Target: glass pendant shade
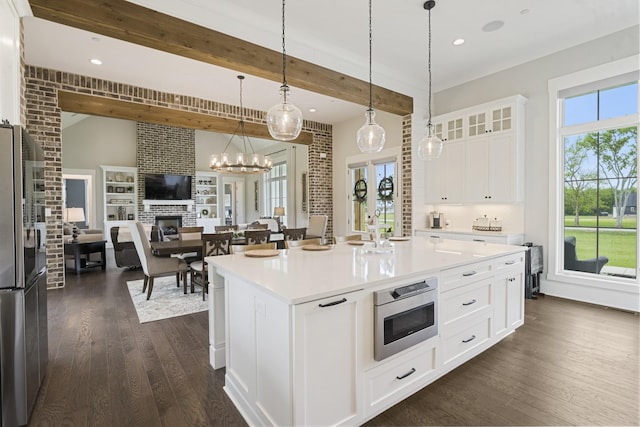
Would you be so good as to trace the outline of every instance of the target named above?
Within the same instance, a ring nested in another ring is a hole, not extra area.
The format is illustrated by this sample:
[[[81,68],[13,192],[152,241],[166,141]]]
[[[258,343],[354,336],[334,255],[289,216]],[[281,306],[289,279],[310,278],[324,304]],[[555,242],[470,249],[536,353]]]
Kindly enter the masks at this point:
[[[435,134],[433,125],[430,122],[427,126],[427,132],[425,136],[419,141],[418,146],[418,155],[421,160],[431,160],[436,159],[440,157],[442,153],[444,144]]]
[[[273,139],[284,141],[290,141],[296,139],[299,135],[302,129],[303,119],[302,113],[299,108],[287,101],[288,87],[281,87],[281,101],[269,109],[266,120],[269,132]]]
[[[383,128],[374,121],[375,111],[371,109],[368,109],[365,114],[366,119],[365,123],[357,132],[357,145],[360,151],[364,153],[373,153],[380,152],[383,148],[385,143],[386,135],[384,128]]]

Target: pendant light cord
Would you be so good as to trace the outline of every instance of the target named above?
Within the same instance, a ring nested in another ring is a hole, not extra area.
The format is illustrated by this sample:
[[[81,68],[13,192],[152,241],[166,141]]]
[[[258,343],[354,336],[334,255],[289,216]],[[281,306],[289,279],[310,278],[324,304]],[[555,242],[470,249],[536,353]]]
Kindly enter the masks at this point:
[[[286,104],[286,98],[288,85],[286,79],[286,57],[285,34],[285,0],[282,0],[282,65],[283,85],[282,83],[284,101]]]
[[[369,111],[373,110],[372,105],[372,0],[369,0]]]
[[[432,83],[431,60],[431,7],[428,10],[428,99],[429,103],[428,108],[429,115],[428,122],[428,126],[431,127],[432,123],[432,103],[431,99],[432,95]]]

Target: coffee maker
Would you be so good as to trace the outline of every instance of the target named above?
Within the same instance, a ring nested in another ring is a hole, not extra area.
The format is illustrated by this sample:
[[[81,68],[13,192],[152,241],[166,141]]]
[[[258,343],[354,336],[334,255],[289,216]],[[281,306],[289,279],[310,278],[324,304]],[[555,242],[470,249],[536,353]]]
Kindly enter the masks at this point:
[[[444,225],[445,222],[443,213],[435,211],[431,211],[428,218],[429,224],[429,228],[434,229],[442,229]]]

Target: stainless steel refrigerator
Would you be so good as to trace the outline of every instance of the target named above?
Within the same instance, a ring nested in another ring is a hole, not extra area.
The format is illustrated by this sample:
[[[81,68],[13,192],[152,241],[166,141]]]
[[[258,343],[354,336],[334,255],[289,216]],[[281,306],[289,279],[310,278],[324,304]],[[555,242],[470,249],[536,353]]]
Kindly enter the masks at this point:
[[[45,373],[48,361],[46,273],[44,238],[40,232],[45,217],[44,196],[44,161],[42,148],[20,127],[2,123],[0,127],[0,391],[2,427],[18,426],[27,424]]]

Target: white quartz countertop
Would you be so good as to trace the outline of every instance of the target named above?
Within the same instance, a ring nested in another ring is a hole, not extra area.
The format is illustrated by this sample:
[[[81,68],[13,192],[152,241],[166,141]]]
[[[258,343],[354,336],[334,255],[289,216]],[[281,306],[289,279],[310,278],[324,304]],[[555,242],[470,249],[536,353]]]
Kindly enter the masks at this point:
[[[443,233],[448,234],[456,234],[490,236],[509,236],[520,235],[525,234],[522,232],[510,232],[498,231],[500,232],[492,231],[478,231],[470,229],[445,229],[447,228],[440,229],[422,228],[418,228],[414,231],[423,232]]]
[[[519,246],[439,239],[433,239],[426,237],[411,237],[409,241],[393,242],[394,252],[386,254],[368,253],[360,246],[353,246],[345,242],[332,246],[330,250],[322,251],[309,251],[298,248],[280,250],[278,256],[267,258],[246,257],[243,253],[225,256],[206,257],[205,259],[222,276],[235,276],[261,287],[276,296],[291,304],[297,304],[383,284],[394,279],[413,278],[421,274],[434,274],[443,270],[482,260],[524,251],[525,247]]]

